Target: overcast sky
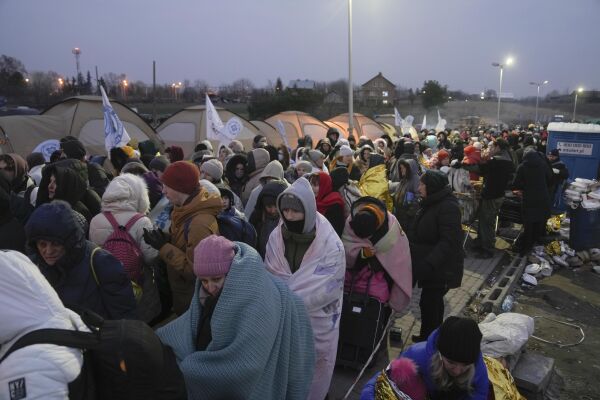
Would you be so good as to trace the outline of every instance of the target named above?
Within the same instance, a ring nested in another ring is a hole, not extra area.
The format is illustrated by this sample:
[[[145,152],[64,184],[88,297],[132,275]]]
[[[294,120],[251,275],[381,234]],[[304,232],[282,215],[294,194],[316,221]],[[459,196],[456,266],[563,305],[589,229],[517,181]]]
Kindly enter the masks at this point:
[[[347,0],[0,0],[0,52],[20,59],[29,71],[52,70],[65,75],[75,75],[75,61],[70,49],[77,46],[82,49],[81,66],[84,73],[97,65],[101,74],[108,72],[125,73],[129,80],[152,81],[152,59],[157,61],[158,83],[202,79],[214,87],[241,78],[248,78],[257,86],[263,86],[280,76],[285,84],[292,79],[336,80],[348,76],[348,55]],[[392,82],[405,87],[420,87],[424,80],[435,79],[455,90],[461,89],[474,94],[488,88],[497,90],[499,73],[491,64],[512,55],[517,62],[505,72],[504,91],[520,96],[535,95],[535,89],[528,82],[550,80],[550,85],[543,91],[572,89],[580,85],[589,88],[600,88],[600,0],[353,0],[353,71],[355,84],[363,83],[381,71]]]

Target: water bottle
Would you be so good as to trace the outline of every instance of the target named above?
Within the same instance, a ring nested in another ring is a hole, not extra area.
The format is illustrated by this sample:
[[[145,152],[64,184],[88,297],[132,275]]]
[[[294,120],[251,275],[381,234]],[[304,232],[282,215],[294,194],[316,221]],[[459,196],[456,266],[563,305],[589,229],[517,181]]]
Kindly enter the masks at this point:
[[[514,303],[514,297],[511,295],[507,295],[503,302],[501,306],[502,311],[505,312],[509,312],[512,310]]]

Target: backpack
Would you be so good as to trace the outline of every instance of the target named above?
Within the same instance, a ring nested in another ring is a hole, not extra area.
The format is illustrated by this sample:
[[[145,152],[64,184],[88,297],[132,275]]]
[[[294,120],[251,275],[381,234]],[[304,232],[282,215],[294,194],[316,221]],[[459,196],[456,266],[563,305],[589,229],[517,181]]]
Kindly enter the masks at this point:
[[[90,311],[83,311],[81,317],[92,332],[88,332],[60,329],[42,329],[29,332],[16,341],[0,360],[0,363],[16,350],[35,344],[51,344],[79,349],[83,349],[83,366],[79,376],[69,384],[69,399],[103,400],[107,399],[186,399],[184,379],[171,348],[163,345],[158,337],[150,327],[142,321],[132,320],[105,320]]]
[[[122,263],[129,278],[132,282],[140,283],[142,277],[144,261],[142,252],[138,244],[130,233],[131,227],[144,216],[138,213],[133,216],[126,224],[125,226],[119,225],[117,221],[111,212],[104,212],[102,213],[111,225],[114,230],[105,241],[102,248],[110,253]]]
[[[216,218],[219,229],[219,234],[231,241],[237,241],[245,243],[256,249],[257,239],[257,235],[253,226],[247,221],[236,216],[218,214]],[[184,223],[184,237],[187,243],[188,240],[190,225],[192,221],[192,217]]]

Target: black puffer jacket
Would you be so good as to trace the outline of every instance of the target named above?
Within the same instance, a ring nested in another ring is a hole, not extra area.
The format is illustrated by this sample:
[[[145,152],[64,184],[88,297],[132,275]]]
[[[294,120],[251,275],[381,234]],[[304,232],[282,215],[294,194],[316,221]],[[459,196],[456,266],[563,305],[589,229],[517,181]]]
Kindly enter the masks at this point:
[[[456,288],[460,286],[462,281],[464,256],[462,245],[461,211],[444,174],[438,171],[429,171],[425,173],[422,179],[427,188],[427,197],[422,200],[409,236],[413,271],[413,280],[417,281],[420,287]]]
[[[516,175],[513,184],[513,189],[522,190],[523,194],[522,210],[524,222],[543,222],[550,216],[552,203],[549,188],[552,177],[552,172],[549,166],[540,153],[533,150],[525,152],[522,163],[517,169]]]

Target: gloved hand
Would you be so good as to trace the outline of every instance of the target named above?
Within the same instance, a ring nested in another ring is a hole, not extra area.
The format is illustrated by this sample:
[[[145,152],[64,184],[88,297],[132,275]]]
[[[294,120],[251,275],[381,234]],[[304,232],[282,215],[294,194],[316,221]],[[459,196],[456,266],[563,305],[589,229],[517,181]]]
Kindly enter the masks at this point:
[[[170,239],[168,235],[159,229],[149,230],[145,228],[142,230],[144,231],[143,236],[145,242],[156,250],[160,250],[164,245],[168,243]]]

